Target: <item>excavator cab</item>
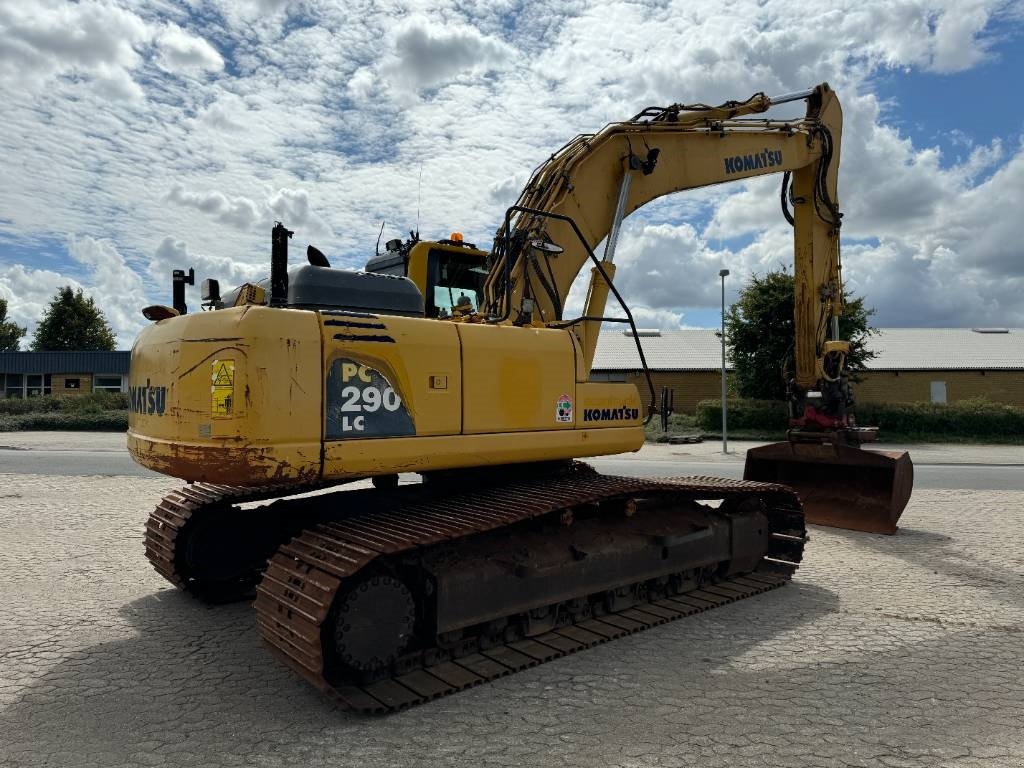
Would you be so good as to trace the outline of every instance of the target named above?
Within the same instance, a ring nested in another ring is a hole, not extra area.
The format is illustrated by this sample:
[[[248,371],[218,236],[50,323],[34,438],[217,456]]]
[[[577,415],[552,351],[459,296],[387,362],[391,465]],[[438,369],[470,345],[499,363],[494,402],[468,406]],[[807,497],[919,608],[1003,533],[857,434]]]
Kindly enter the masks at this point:
[[[451,237],[434,242],[422,241],[415,237],[403,242],[397,239],[387,242],[385,253],[370,259],[365,268],[365,272],[408,277],[423,293],[425,317],[442,318],[471,314],[479,308],[483,297],[483,285],[488,273],[486,265],[487,253],[464,241],[461,233],[453,232]]]

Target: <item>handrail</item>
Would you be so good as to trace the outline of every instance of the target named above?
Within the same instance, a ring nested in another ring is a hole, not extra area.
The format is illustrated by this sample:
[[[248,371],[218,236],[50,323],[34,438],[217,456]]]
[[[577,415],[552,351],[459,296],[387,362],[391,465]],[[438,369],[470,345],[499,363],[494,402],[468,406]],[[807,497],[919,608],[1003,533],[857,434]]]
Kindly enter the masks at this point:
[[[633,335],[645,377],[649,388],[651,399],[644,425],[650,422],[656,412],[656,393],[632,314],[624,300],[573,219],[565,215],[518,205],[512,205],[505,212],[503,255],[505,262],[505,306],[503,315],[492,322],[500,322],[507,319],[511,314],[511,261],[509,248],[511,240],[511,215],[516,212],[558,220],[569,224],[601,276],[618,302],[625,314]],[[601,320],[607,322],[620,322],[616,319],[592,318],[579,318],[568,323],[552,324],[552,327],[567,327],[588,319]]]

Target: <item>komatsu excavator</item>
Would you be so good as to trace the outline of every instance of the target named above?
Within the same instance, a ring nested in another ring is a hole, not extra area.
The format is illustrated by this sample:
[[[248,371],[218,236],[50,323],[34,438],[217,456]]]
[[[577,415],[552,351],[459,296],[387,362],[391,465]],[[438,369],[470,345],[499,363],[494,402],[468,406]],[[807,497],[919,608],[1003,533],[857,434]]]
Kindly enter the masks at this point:
[[[825,85],[772,100],[760,93],[747,101],[649,108],[629,120],[574,139],[538,168],[499,228],[490,254],[454,236],[437,242],[392,240],[360,273],[332,268],[324,255],[310,246],[307,265],[288,270],[289,231],[280,223],[273,229],[270,278],[222,294],[215,279],[204,282],[205,312],[187,314],[184,271],[175,271],[173,306],[143,310],[151,321],[131,350],[129,447],[137,462],[190,483],[162,500],[146,524],[146,554],[158,571],[177,586],[213,603],[255,595],[258,629],[274,653],[301,675],[357,711],[383,712],[425,701],[601,642],[780,586],[798,568],[806,537],[800,498],[782,483],[697,477],[654,480],[601,475],[577,459],[640,449],[645,415],[635,385],[589,380],[601,324],[634,321],[614,285],[616,245],[624,216],[655,198],[680,190],[773,173],[785,173],[796,247],[798,369],[793,398],[803,406],[795,431],[851,435],[843,370],[846,343],[822,334],[841,307],[838,252],[840,217],[835,196],[842,112],[835,94]],[[563,314],[571,283],[588,262],[592,273],[583,316],[567,319]],[[776,104],[806,99],[806,115],[798,119],[752,118]],[[618,300],[622,317],[605,313],[609,293]],[[398,484],[399,473],[418,473],[423,481]],[[348,490],[342,484],[368,478],[374,482]]]

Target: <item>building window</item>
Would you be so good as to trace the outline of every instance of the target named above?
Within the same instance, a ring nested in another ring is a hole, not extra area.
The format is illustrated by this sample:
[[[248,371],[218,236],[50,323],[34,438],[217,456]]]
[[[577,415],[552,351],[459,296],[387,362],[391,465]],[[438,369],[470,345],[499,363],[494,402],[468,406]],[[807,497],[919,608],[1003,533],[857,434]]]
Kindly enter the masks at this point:
[[[945,404],[947,400],[946,382],[942,381],[932,381],[930,384],[930,398],[932,403]]]
[[[94,391],[122,392],[122,375],[95,375],[93,381],[93,387]]]
[[[80,389],[81,387],[80,378],[65,378],[64,383],[64,389]]]
[[[6,398],[20,398],[24,397],[24,374],[6,374],[4,378],[4,389],[3,393]]]
[[[45,395],[49,395],[51,391],[51,374],[30,374],[26,376],[27,382],[26,390],[29,397]]]

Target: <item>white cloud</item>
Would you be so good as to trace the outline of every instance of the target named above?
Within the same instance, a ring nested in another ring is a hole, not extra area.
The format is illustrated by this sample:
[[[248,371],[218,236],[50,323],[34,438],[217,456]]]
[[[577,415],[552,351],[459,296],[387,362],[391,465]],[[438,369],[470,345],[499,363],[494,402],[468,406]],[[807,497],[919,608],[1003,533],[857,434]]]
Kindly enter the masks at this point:
[[[145,290],[138,272],[126,263],[125,259],[110,242],[87,237],[73,237],[68,239],[67,248],[74,261],[85,269],[86,275],[82,281],[53,270],[27,268],[19,263],[0,269],[0,294],[9,301],[9,317],[29,329],[24,344],[30,342],[40,318],[59,288],[70,285],[75,290],[81,289],[95,300],[116,335],[118,348],[127,349],[144,323],[140,310],[148,303]]]
[[[160,0],[134,0],[130,8],[98,0],[0,0],[0,96],[8,106],[0,139],[6,183],[0,186],[0,231],[22,244],[73,237],[78,261],[56,271],[21,268],[0,248],[0,290],[20,291],[12,304],[24,324],[67,272],[99,290],[91,275],[102,267],[136,293],[124,270],[139,274],[146,302],[167,301],[170,269],[196,265],[199,275],[231,284],[266,272],[270,225],[277,218],[296,231],[296,254],[311,239],[338,264],[361,266],[372,252],[381,220],[386,220],[385,238],[403,235],[419,222],[424,236],[443,236],[456,229],[484,247],[530,171],[573,135],[631,115],[647,104],[722,100],[799,89],[826,79],[838,90],[846,113],[840,198],[845,213],[845,276],[879,311],[882,322],[1024,324],[1014,216],[993,213],[1020,208],[1022,148],[1017,141],[960,140],[951,159],[892,127],[902,105],[879,103],[871,78],[910,70],[955,71],[987,60],[994,19],[1010,16],[1003,0],[840,0],[812,7],[794,0],[737,0],[727,6],[686,2],[498,3],[406,0],[365,8],[339,2],[298,3],[279,0],[167,4]],[[652,325],[677,322],[683,307],[717,306],[716,273],[723,263],[738,277],[792,261],[791,232],[778,215],[778,178],[693,192],[658,201],[630,218],[620,243],[619,284]],[[121,338],[129,337],[136,322],[126,305]],[[779,114],[800,114],[794,103]]]
[[[269,194],[265,200],[258,203],[245,196],[230,197],[218,191],[193,192],[187,191],[182,184],[175,184],[166,196],[167,201],[197,210],[212,217],[217,221],[228,224],[241,230],[259,229],[269,231],[275,221],[287,221],[289,228],[303,230],[305,235],[326,237],[330,232],[329,226],[311,207],[308,190],[281,188]]]
[[[67,250],[73,258],[88,270],[87,291],[93,296],[117,335],[120,348],[127,348],[144,323],[140,310],[148,303],[145,289],[140,276],[136,270],[127,264],[122,254],[108,241],[85,236],[70,238]]]
[[[957,2],[955,12],[951,9],[944,12],[937,19],[934,29],[934,42],[932,51],[931,68],[940,72],[953,72],[967,69],[980,61],[985,53],[985,46],[976,44],[989,19],[990,11],[985,2]]]
[[[381,68],[384,79],[401,88],[417,89],[434,87],[466,73],[479,74],[504,67],[514,59],[515,51],[502,41],[483,34],[474,27],[457,23],[435,23],[422,16],[413,16],[406,19],[395,28],[393,35],[393,52]]]
[[[17,89],[38,89],[51,78],[60,75],[73,75],[87,78],[103,86],[108,97],[135,97],[140,92],[128,84],[130,73],[142,61],[137,49],[149,41],[152,33],[143,20],[134,13],[113,5],[88,0],[78,3],[43,0],[24,2],[17,0],[0,0],[0,74]]]
[[[223,59],[217,50],[204,39],[191,34],[172,22],[156,37],[156,43],[159,53],[157,60],[162,69],[170,72],[195,75],[205,72],[220,72],[224,66]]]
[[[218,191],[210,191],[199,193],[186,191],[182,184],[174,184],[167,196],[168,201],[193,208],[201,212],[215,217],[218,221],[229,224],[240,229],[250,229],[260,218],[260,212],[256,203],[247,197],[230,197]]]
[[[26,268],[23,264],[14,264],[6,267],[0,267],[0,296],[8,301],[8,319],[28,329],[28,333],[21,341],[23,348],[27,348],[32,339],[38,322],[59,287],[69,285],[76,290],[82,287],[80,283],[52,270]]]
[[[196,308],[199,303],[199,289],[203,280],[207,278],[217,279],[223,291],[249,281],[257,280],[269,274],[269,257],[260,263],[242,264],[228,257],[198,253],[191,251],[185,242],[168,236],[163,238],[154,253],[154,257],[149,266],[149,271],[157,284],[165,286],[169,295],[172,270],[181,269],[187,271],[191,268],[195,269],[196,286],[192,289],[187,289],[186,299],[191,308]]]

